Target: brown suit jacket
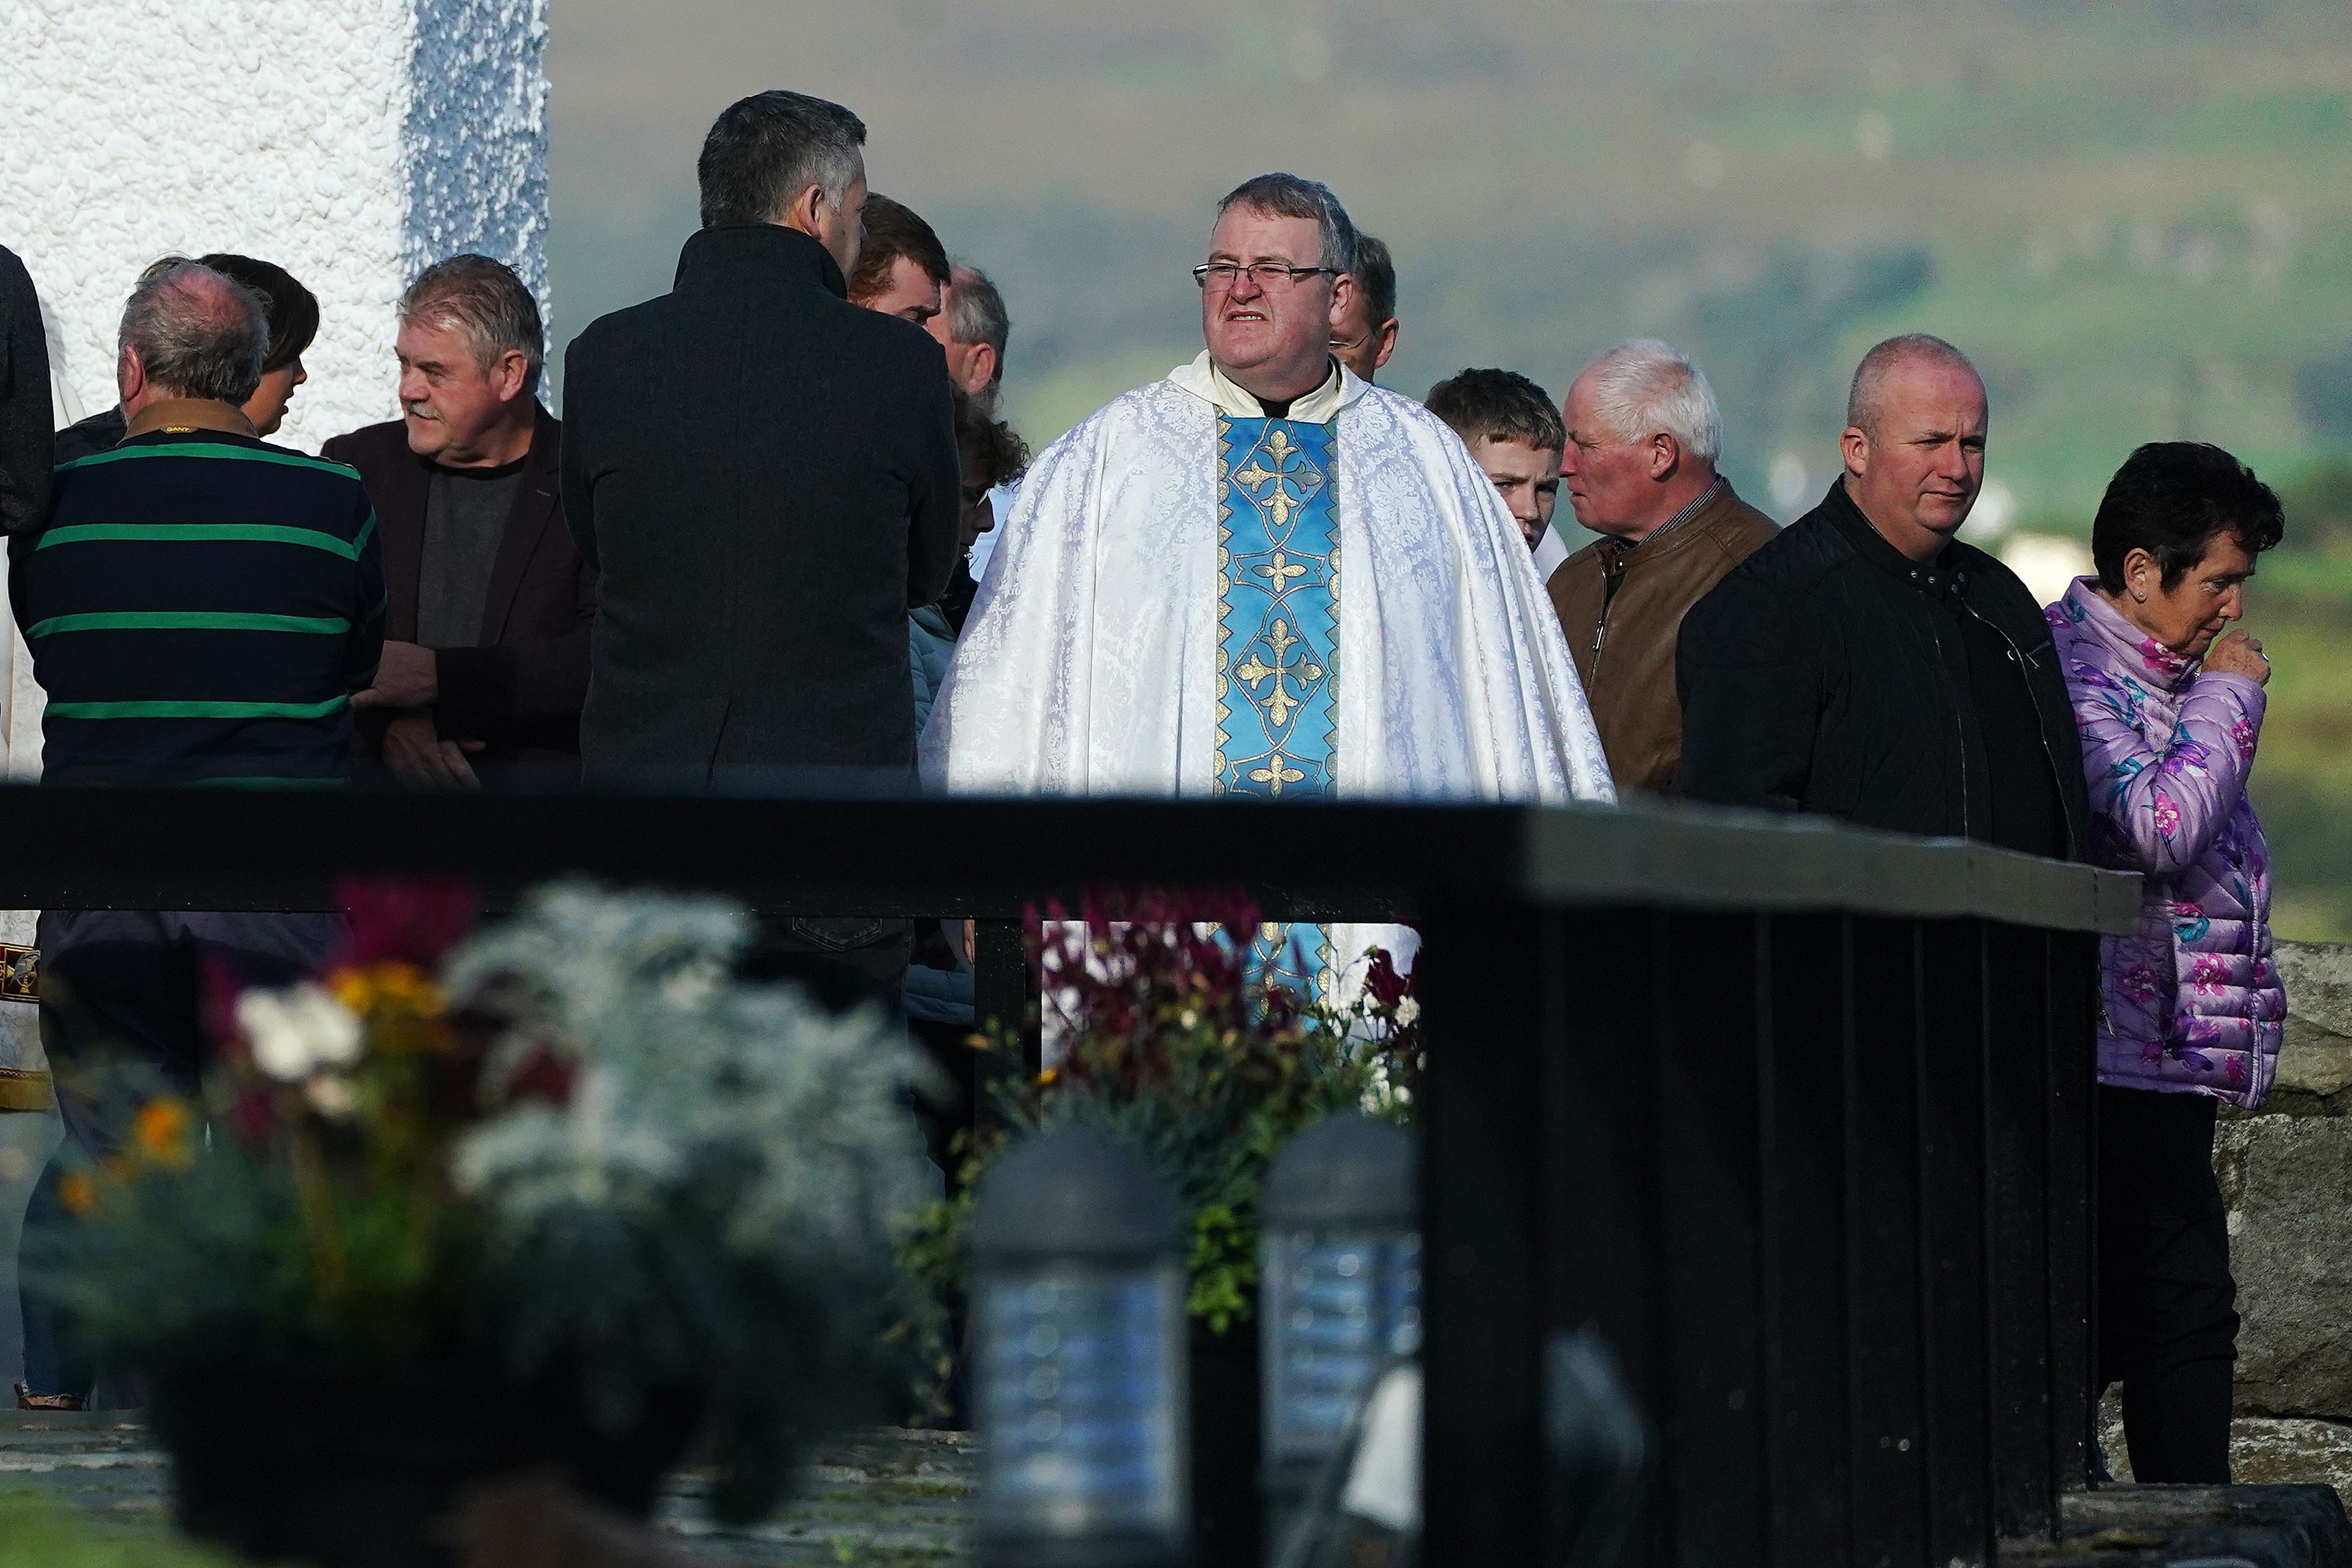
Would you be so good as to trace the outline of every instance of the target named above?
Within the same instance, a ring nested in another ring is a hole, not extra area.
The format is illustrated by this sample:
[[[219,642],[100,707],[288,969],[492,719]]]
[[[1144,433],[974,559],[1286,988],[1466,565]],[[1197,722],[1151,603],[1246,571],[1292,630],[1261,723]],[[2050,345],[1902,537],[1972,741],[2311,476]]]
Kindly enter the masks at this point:
[[[1770,519],[1739,499],[1727,481],[1714,501],[1665,535],[1633,548],[1605,538],[1577,552],[1557,569],[1548,583],[1618,789],[1675,795],[1682,746],[1682,717],[1676,685],[1675,648],[1684,614],[1737,565],[1779,532]]]
[[[578,720],[586,693],[597,583],[565,525],[559,493],[561,423],[541,407],[512,510],[487,583],[481,646],[437,650],[440,695],[434,710],[443,736],[478,738],[488,744],[472,761],[486,783],[556,785],[577,780]],[[410,452],[404,422],[393,420],[335,438],[324,445],[321,455],[358,469],[377,511],[387,582],[386,638],[416,641],[420,572],[432,464]],[[372,758],[381,741],[381,720],[361,727],[361,749]]]

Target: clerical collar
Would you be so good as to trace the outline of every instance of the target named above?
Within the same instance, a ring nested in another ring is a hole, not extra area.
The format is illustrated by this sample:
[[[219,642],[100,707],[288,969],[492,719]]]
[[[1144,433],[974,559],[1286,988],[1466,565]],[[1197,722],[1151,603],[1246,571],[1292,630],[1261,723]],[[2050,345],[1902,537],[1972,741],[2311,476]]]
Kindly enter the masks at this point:
[[[1229,418],[1259,418],[1269,417],[1260,401],[1224,374],[1204,350],[1192,362],[1171,372],[1170,380],[1209,402]],[[1293,421],[1314,423],[1328,423],[1361,391],[1363,384],[1335,360],[1330,361],[1330,374],[1318,388],[1292,401],[1286,417]]]

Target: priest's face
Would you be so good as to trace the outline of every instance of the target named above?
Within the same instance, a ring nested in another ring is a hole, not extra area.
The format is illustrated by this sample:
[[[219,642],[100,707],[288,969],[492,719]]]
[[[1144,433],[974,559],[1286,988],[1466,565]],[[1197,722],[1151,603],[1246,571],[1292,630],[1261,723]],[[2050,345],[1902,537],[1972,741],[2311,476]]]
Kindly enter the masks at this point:
[[[1237,383],[1259,398],[1286,400],[1308,393],[1328,379],[1330,347],[1341,308],[1352,296],[1352,281],[1323,275],[1265,279],[1244,271],[1228,286],[1212,277],[1202,290],[1203,340],[1215,364]],[[1250,267],[1266,263],[1310,270],[1321,267],[1319,230],[1314,220],[1275,215],[1235,205],[1221,215],[1211,237],[1209,262]]]

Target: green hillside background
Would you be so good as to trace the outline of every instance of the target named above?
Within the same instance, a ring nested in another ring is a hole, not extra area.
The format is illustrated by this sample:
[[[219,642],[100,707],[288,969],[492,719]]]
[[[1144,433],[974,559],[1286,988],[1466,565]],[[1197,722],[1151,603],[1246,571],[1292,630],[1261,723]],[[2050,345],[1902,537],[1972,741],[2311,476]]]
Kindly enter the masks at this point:
[[[1935,330],[1974,355],[1993,392],[1992,520],[2020,531],[2084,537],[2106,476],[2137,442],[2191,437],[2227,444],[2290,496],[2290,546],[2264,564],[2250,619],[2279,668],[2254,789],[2277,852],[2279,935],[2352,941],[2352,12],[2339,3],[1723,0],[1182,3],[1112,6],[1066,0],[883,0],[832,9],[737,0],[554,0],[551,262],[559,340],[603,312],[664,288],[694,216],[693,153],[712,114],[740,93],[783,85],[844,100],[868,120],[874,186],[911,204],[1004,288],[1015,323],[1007,399],[1015,425],[1040,445],[1108,398],[1198,351],[1197,302],[1188,277],[1219,193],[1275,166],[1324,178],[1399,257],[1402,342],[1383,381],[1413,394],[1467,364],[1507,364],[1558,392],[1590,354],[1633,332],[1667,336],[1700,359],[1726,407],[1729,469],[1742,492],[1786,518],[1811,503],[1832,474],[1845,375],[1863,347],[1893,330]]]

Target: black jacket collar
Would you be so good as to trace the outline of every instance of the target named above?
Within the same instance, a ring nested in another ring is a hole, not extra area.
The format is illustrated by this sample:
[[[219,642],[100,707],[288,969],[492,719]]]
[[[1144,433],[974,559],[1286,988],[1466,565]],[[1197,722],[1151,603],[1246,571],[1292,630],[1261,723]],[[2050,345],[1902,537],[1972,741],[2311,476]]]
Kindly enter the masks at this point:
[[[814,282],[844,300],[848,288],[838,266],[823,246],[808,235],[771,223],[709,226],[692,235],[682,250],[674,287],[682,292],[751,277],[793,277]]]
[[[1833,482],[1822,507],[1832,522],[1863,559],[1889,576],[1927,592],[1955,591],[1966,585],[1962,549],[1950,540],[1927,562],[1914,562],[1886,540],[1853,499],[1841,476]]]

